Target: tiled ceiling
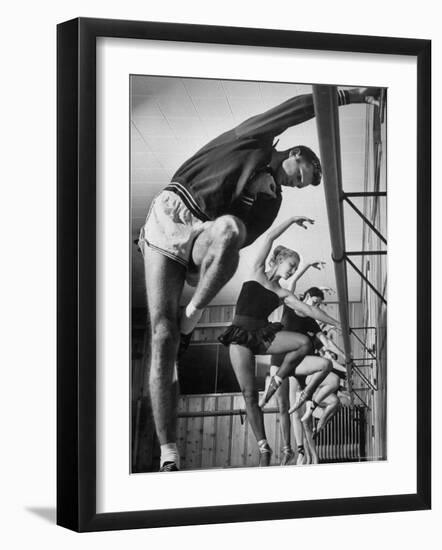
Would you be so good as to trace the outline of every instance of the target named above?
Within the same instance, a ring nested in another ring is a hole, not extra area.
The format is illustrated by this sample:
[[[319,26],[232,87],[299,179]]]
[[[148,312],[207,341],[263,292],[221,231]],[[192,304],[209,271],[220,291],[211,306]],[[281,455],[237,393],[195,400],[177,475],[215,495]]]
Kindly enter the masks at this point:
[[[201,147],[221,133],[232,128],[246,119],[301,93],[311,93],[311,86],[303,85],[140,76],[133,76],[131,81],[131,171],[132,213],[132,238],[136,240],[152,198],[170,182],[171,178],[180,165]],[[310,270],[299,284],[299,292],[313,285],[323,285],[336,288],[323,186],[301,190],[284,188],[283,203],[275,225],[292,215],[305,215],[315,219],[315,225],[307,231],[292,226],[281,238],[280,242],[297,250],[308,260],[324,260],[328,263],[324,271]],[[368,110],[367,105],[350,105],[339,109],[341,138],[343,186],[346,191],[363,191],[364,181],[366,119]],[[298,144],[309,146],[315,151],[319,151],[315,119],[289,129],[279,137],[278,149],[286,149]],[[233,279],[220,291],[214,304],[235,304],[240,287],[246,276],[248,264],[256,252],[256,243],[241,252],[240,265]],[[133,245],[133,306],[144,306],[145,300],[143,266],[140,254]],[[346,242],[349,250],[360,250],[362,239],[362,222],[352,210],[345,209]],[[349,271],[349,300],[359,301],[361,284],[359,277]],[[186,287],[183,300],[191,295]]]

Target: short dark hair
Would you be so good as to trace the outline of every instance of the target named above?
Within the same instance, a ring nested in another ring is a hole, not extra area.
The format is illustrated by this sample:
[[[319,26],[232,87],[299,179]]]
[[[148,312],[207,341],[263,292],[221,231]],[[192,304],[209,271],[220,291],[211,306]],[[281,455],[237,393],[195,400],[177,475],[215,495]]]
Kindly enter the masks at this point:
[[[289,156],[295,156],[299,155],[303,159],[312,164],[313,168],[313,172],[312,185],[317,186],[321,183],[322,175],[322,169],[320,161],[316,154],[308,147],[303,145],[299,145],[289,150]]]
[[[311,287],[304,293],[304,297],[306,297],[308,295],[312,297],[317,297],[321,299],[322,300],[324,300],[324,294],[322,290],[321,290],[317,287]]]

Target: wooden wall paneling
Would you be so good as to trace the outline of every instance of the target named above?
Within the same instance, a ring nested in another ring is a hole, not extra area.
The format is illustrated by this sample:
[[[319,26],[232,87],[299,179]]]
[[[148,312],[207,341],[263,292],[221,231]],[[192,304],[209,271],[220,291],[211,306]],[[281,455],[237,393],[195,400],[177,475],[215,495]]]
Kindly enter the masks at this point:
[[[246,418],[246,431],[247,437],[246,442],[247,448],[246,446],[247,453],[246,458],[246,462],[247,466],[257,466],[259,463],[259,454],[258,449],[257,442],[250,424]]]
[[[230,460],[231,436],[231,429],[232,417],[230,416],[217,416],[216,443],[216,466],[221,467],[228,467]],[[232,395],[219,395],[217,398],[217,409],[221,411],[229,411],[232,407]]]
[[[245,449],[246,445],[246,431],[245,427],[246,417],[245,413],[242,417],[239,415],[234,415],[232,419],[232,433],[231,456],[231,466],[246,466],[246,453]],[[241,395],[235,395],[233,398],[233,409],[245,409],[244,399]]]
[[[265,413],[264,416],[264,424],[266,436],[268,442],[273,452],[271,459],[271,465],[276,464],[275,456],[276,452],[276,440],[275,427],[276,421],[275,417],[276,417],[275,413]]]
[[[203,441],[203,416],[191,416],[187,418],[186,441],[186,449],[185,453],[186,459],[186,469],[192,470],[201,468],[201,460]],[[188,413],[197,412],[201,412],[203,409],[203,397],[199,396],[190,396],[188,399]]]
[[[216,446],[216,420],[215,416],[206,416],[203,420],[202,447],[201,460],[201,468],[209,468],[215,466]],[[215,411],[216,407],[216,397],[212,396],[206,396],[204,399],[204,411]]]
[[[187,425],[188,417],[180,417],[180,413],[188,411],[188,407],[189,401],[188,396],[180,396],[178,400],[178,406],[177,411],[178,415],[177,432],[177,445],[180,456],[181,466],[182,469],[185,469],[186,465],[187,436]]]

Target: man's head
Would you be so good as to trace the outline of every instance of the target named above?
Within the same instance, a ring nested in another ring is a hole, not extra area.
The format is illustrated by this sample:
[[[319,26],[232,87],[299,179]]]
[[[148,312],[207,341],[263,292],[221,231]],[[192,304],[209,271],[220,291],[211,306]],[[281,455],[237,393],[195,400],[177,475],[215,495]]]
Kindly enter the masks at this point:
[[[292,187],[303,188],[309,185],[317,186],[321,183],[322,171],[320,161],[314,152],[306,146],[299,145],[289,150],[288,155],[282,162],[282,167],[287,177],[287,185]]]
[[[315,287],[311,287],[305,292],[304,297],[304,302],[312,306],[318,306],[323,302],[324,298],[324,294],[319,288]]]

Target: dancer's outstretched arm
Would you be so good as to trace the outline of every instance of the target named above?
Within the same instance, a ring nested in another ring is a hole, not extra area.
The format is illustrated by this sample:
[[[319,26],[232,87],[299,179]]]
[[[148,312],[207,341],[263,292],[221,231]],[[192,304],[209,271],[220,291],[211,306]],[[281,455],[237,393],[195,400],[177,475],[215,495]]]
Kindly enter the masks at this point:
[[[346,361],[347,359],[344,351],[340,348],[330,339],[322,332],[316,334],[316,336],[321,342],[326,349],[331,351],[335,353],[339,356],[340,356]]]
[[[309,270],[307,269],[314,268],[320,270],[325,266],[325,262],[322,261],[308,262],[301,261],[301,262],[291,281],[290,289],[293,294],[295,292],[297,283],[302,276]]]
[[[304,216],[295,216],[290,218],[278,226],[266,233],[261,247],[257,255],[253,264],[253,270],[263,269],[267,258],[271,250],[274,241],[292,225],[296,224],[307,229],[306,223],[314,224],[314,220],[311,219]]]
[[[339,321],[333,318],[317,307],[313,307],[308,305],[301,301],[295,296],[291,293],[287,292],[287,295],[284,296],[284,303],[289,307],[295,311],[302,313],[304,315],[319,321],[339,327],[340,325]]]

